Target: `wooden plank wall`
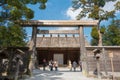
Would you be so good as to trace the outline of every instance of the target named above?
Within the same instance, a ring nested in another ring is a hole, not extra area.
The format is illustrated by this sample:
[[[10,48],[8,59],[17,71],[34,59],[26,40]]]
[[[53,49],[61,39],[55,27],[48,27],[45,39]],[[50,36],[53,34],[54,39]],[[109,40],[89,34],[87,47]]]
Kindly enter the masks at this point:
[[[119,48],[115,49],[116,48],[112,49],[106,49],[105,52],[105,57],[107,58],[105,58],[107,62],[106,67],[107,65],[107,71],[112,71],[111,68],[111,61],[109,55],[109,54],[112,50],[113,54],[113,59],[114,71],[116,72],[120,72],[120,49]],[[96,67],[96,59],[93,57],[94,55],[92,51],[93,50],[88,50],[87,53],[88,61],[88,65],[89,71],[94,71]],[[104,71],[104,61],[103,54],[101,54],[100,63],[100,70],[103,71]]]

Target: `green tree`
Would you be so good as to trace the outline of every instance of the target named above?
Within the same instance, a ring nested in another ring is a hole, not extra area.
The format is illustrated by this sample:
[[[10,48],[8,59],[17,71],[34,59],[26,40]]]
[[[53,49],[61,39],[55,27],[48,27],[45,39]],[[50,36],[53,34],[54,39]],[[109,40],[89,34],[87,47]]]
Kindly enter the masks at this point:
[[[7,42],[10,42],[8,46],[15,46],[16,47],[21,46],[19,47],[24,46],[26,45],[24,38],[25,39],[26,39],[26,35],[27,35],[24,29],[18,25],[16,24],[17,25],[13,25],[11,24],[8,28],[8,35],[9,41]]]
[[[20,26],[14,23],[14,21],[19,20],[28,20],[33,18],[34,16],[34,11],[30,9],[27,5],[29,4],[34,5],[38,3],[39,4],[40,4],[39,8],[41,9],[45,9],[46,7],[45,2],[46,4],[47,0],[0,0],[0,47],[18,46],[25,46],[26,33],[24,29],[22,28],[20,28]]]
[[[29,4],[34,5],[38,3],[40,4],[40,8],[39,6],[40,9],[45,9],[46,8],[45,3],[48,1],[46,0],[0,0],[0,5],[1,9],[0,16],[0,21],[6,23],[7,21],[11,21],[23,19],[32,19],[34,17],[34,13],[27,5]]]
[[[91,34],[92,38],[91,41],[91,45],[96,46],[97,46],[99,42],[98,43],[99,38],[98,29],[97,31],[97,27],[98,26],[94,27],[93,26]],[[103,35],[104,34],[106,29],[105,26],[101,26],[100,31],[101,35]]]
[[[17,24],[15,24],[16,21],[21,20],[29,20],[33,18],[34,16],[34,11],[29,8],[28,5],[34,5],[38,4],[40,5],[39,7],[40,9],[44,9],[46,8],[46,4],[47,0],[0,0],[0,47],[2,48],[11,46],[16,47],[18,47],[25,46],[26,42],[25,44],[26,33],[24,29]],[[28,64],[29,62],[30,67],[31,66],[35,65],[33,63],[33,59],[32,61],[30,57]],[[31,68],[27,67],[27,71],[29,71],[30,70],[30,75],[32,72],[32,67],[31,70],[29,69]],[[27,56],[31,56],[32,55],[31,53]],[[9,65],[10,67],[10,64]],[[31,65],[32,64],[34,65]]]
[[[98,39],[99,33],[98,35],[97,28],[96,27],[92,28],[91,36],[95,39],[93,39],[91,41],[91,45],[97,45],[98,43]]]
[[[107,2],[112,1],[117,1],[115,0],[73,0],[73,6],[74,10],[81,8],[82,8],[82,10],[77,17],[77,20],[82,19],[82,18],[87,16],[88,14],[88,17],[94,19],[95,20],[99,20],[99,23],[97,29],[98,29],[98,33],[99,35],[97,39],[98,39],[98,45],[101,46],[102,46],[102,36],[101,32],[100,28],[101,30],[100,26],[100,22],[103,20],[109,20],[107,19],[112,18],[116,16],[114,14],[116,10],[120,10],[120,1],[117,2],[115,6],[115,9],[111,11],[104,11],[103,8]]]
[[[8,27],[2,26],[0,26],[0,48],[4,48],[14,46],[15,47],[19,47],[27,45],[26,44],[25,40],[23,39],[26,39],[26,34],[25,30],[18,25],[11,25],[13,24],[9,25]]]
[[[116,21],[112,21],[112,24],[109,25],[106,30],[104,35],[103,36],[103,45],[108,46],[120,46],[120,26],[119,25],[114,22]]]
[[[7,33],[7,28],[4,26],[0,26],[0,48],[3,48],[7,46],[7,42],[6,44],[7,40],[6,37],[7,35],[6,31]]]

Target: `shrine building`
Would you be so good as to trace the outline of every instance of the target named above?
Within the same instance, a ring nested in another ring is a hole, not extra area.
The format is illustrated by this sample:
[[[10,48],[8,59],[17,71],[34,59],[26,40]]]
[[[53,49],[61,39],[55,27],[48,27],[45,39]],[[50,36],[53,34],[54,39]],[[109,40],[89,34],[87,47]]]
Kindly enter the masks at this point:
[[[42,64],[42,60],[45,59],[48,61],[51,60],[57,60],[60,66],[61,65],[67,65],[68,60],[79,62],[77,61],[81,60],[82,62],[83,72],[87,73],[88,72],[92,70],[93,71],[96,67],[96,60],[94,57],[93,49],[98,49],[101,51],[100,56],[100,70],[106,71],[107,74],[107,71],[111,71],[113,67],[114,71],[115,71],[119,72],[120,70],[119,65],[120,67],[120,46],[91,46],[87,41],[85,38],[84,31],[84,27],[93,27],[97,26],[99,21],[95,20],[84,21],[78,20],[31,20],[27,21],[18,21],[18,22],[21,26],[25,27],[27,26],[32,27],[32,35],[31,39],[28,44],[28,48],[29,46],[31,53],[32,51],[32,56],[33,58],[36,54],[37,55],[37,59],[39,64],[41,65]],[[53,27],[57,27],[55,26],[62,27],[78,27],[78,29],[76,30],[68,30],[70,31],[62,30],[59,31],[55,30],[38,30],[38,27],[47,27],[45,26]],[[37,37],[37,35],[38,33],[43,36]],[[52,35],[54,34],[57,34],[57,36]],[[64,34],[64,36],[61,36],[61,34]],[[70,33],[73,36],[69,36]],[[80,36],[76,36],[76,34],[78,35]],[[45,36],[48,35],[50,36]]]

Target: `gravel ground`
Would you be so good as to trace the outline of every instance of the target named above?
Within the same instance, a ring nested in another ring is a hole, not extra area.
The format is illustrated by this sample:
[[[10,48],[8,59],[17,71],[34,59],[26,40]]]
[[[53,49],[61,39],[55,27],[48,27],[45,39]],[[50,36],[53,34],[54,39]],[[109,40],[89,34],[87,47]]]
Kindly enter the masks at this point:
[[[69,71],[69,69],[64,67],[61,67],[57,70],[59,71],[49,71],[48,67],[44,72],[42,68],[40,69],[35,69],[33,72],[33,76],[32,77],[28,77],[25,79],[20,79],[23,80],[111,80],[109,79],[99,79],[95,77],[90,77],[92,76],[88,77],[85,76],[81,73],[83,72],[79,72],[81,71],[77,68],[78,69],[74,72],[75,71]],[[119,75],[120,77],[120,73],[116,73],[115,75]]]

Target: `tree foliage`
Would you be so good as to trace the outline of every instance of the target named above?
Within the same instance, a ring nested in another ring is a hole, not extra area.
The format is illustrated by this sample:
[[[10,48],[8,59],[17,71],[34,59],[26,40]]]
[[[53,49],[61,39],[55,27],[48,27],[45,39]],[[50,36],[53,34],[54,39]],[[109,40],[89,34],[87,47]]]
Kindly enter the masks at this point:
[[[98,40],[96,39],[91,39],[91,45],[96,46],[98,45]]]
[[[41,9],[45,9],[46,7],[45,2],[46,4],[47,0],[0,0],[1,11],[0,12],[0,21],[3,22],[16,20],[23,19],[32,19],[34,16],[34,12],[28,7],[26,6],[29,4],[35,5],[35,4],[39,3],[40,4],[39,8]]]
[[[120,46],[120,26],[119,25],[114,22],[116,21],[112,21],[112,24],[109,25],[106,30],[104,35],[103,36],[103,45],[108,46]]]
[[[99,37],[97,26],[96,26],[92,28],[91,37],[92,35],[91,45],[97,46],[99,42],[98,43]],[[103,26],[101,26],[100,33],[103,34],[105,33],[106,28]]]
[[[31,19],[34,17],[34,11],[29,8],[28,5],[29,4],[33,5],[37,4],[41,5],[39,7],[40,9],[44,9],[46,8],[46,4],[47,0],[0,0],[0,47],[16,46],[21,46],[25,45],[25,41],[24,39],[26,38],[26,34],[25,30],[18,25],[14,23],[14,21],[19,20],[24,20],[22,19],[26,20]]]
[[[0,26],[0,48],[11,47],[11,46],[18,47],[25,46],[26,44],[24,39],[26,38],[26,34],[25,30],[18,25],[15,25],[11,24],[7,27],[4,26]]]
[[[114,18],[115,17],[115,13],[117,9],[119,12],[120,8],[120,1],[118,1],[115,5],[115,9],[110,11],[105,11],[103,8],[107,2],[113,1],[117,1],[115,0],[73,0],[73,7],[72,5],[74,11],[75,10],[76,10],[80,8],[83,10],[78,14],[79,15],[75,18],[77,18],[77,20],[81,19],[85,17],[92,18],[94,20],[99,20],[98,29],[97,27],[98,31],[96,30],[92,29],[94,30],[92,30],[92,34],[95,33],[96,33],[98,32],[99,36],[97,36],[98,38],[97,37],[98,41],[99,41],[98,44],[102,45],[102,41],[101,37],[102,39],[101,34],[102,36],[101,31],[102,30],[103,31],[104,31],[103,27],[101,30],[100,28],[100,22],[103,20],[108,20],[110,18]],[[96,37],[91,36],[94,38],[92,39],[96,39]],[[96,41],[97,40],[92,40],[92,41]],[[97,31],[95,32],[93,32],[93,31]],[[102,32],[102,34],[103,33],[105,32]]]
[[[73,6],[71,6],[75,9],[74,10],[81,8],[82,8],[82,10],[77,17],[78,20],[82,18],[87,16],[87,14],[89,18],[93,18],[94,19],[102,21],[100,20],[106,20],[111,17],[114,17],[114,14],[115,10],[119,10],[120,8],[120,2],[118,1],[115,6],[117,7],[112,11],[104,11],[103,7],[104,7],[106,3],[112,1],[117,1],[115,0],[73,0]]]
[[[7,41],[6,36],[7,38],[7,34],[6,31],[7,33],[7,28],[4,26],[0,26],[0,47],[6,47],[7,43],[6,43]]]
[[[98,37],[99,35],[97,31],[97,27],[93,27],[95,28],[92,28],[91,36],[95,39],[98,40]]]

